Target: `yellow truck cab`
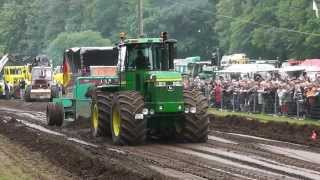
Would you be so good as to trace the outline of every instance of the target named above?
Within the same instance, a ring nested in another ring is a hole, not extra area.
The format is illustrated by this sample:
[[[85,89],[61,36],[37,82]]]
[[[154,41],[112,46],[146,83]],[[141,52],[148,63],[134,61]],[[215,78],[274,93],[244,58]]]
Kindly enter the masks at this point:
[[[30,82],[31,78],[31,72],[30,74],[31,67],[30,65],[26,65],[24,66],[5,66],[3,71],[4,73],[4,79],[8,84],[13,86],[18,83],[22,80],[25,80],[27,84]]]
[[[10,90],[10,96],[17,98],[21,97],[20,96],[19,91],[20,89],[19,82],[23,80],[25,81],[26,85],[30,84],[31,78],[31,72],[30,74],[31,69],[31,65],[27,65],[23,66],[5,66],[3,69],[4,80],[8,86]]]

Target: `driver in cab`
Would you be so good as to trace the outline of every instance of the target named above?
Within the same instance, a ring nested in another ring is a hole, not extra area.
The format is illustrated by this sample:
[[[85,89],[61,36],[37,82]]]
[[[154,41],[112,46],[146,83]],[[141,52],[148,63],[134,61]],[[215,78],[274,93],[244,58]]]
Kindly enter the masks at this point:
[[[137,52],[137,56],[134,62],[135,66],[137,70],[144,70],[149,69],[150,66],[149,59],[145,56],[144,55],[142,51],[143,50],[138,50]]]

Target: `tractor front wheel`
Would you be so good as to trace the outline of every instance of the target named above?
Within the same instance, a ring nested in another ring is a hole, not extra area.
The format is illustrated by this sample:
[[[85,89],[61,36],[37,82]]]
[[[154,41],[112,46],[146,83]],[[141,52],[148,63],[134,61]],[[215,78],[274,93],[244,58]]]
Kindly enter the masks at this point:
[[[91,115],[91,130],[92,134],[94,137],[105,136],[110,135],[110,116],[111,112],[112,94],[107,92],[94,92],[95,96],[92,96]]]
[[[181,135],[183,139],[184,140],[188,142],[206,142],[208,138],[209,128],[209,121],[207,112],[208,108],[208,102],[204,95],[199,91],[195,90],[185,90],[184,93],[184,97],[185,107],[189,108],[189,109],[193,108],[197,108],[195,113],[190,112],[185,114],[185,116],[181,131]]]
[[[62,126],[64,118],[64,110],[62,106],[58,104],[54,103],[48,103],[47,108],[46,114],[47,124],[49,126],[58,126],[58,127]]]
[[[144,99],[142,95],[137,92],[133,91],[126,91],[124,92],[120,92],[115,94],[113,98],[111,112],[111,121],[110,125],[111,129],[113,142],[118,145],[139,145],[145,143],[147,132],[147,120],[143,117],[142,113],[144,106]]]

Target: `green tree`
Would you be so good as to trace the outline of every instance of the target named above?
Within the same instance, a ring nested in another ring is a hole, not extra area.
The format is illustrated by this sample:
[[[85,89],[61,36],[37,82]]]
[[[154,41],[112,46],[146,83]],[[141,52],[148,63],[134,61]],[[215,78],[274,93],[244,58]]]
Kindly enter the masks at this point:
[[[26,39],[27,39],[25,31],[27,28],[26,18],[30,12],[31,10],[29,2],[33,3],[31,2],[33,1],[28,2],[21,0],[13,0],[7,2],[2,5],[0,12],[0,43],[2,46],[1,50],[7,52],[12,53],[16,53],[25,52],[25,49],[27,45]]]
[[[49,56],[53,61],[54,64],[57,65],[62,63],[62,56],[65,50],[69,48],[76,47],[87,47],[94,46],[92,47],[101,46],[110,46],[112,42],[108,39],[104,39],[101,35],[100,33],[92,31],[84,31],[82,32],[64,32],[58,35],[57,38],[50,43],[46,51]]]
[[[211,1],[205,0],[198,1],[186,0],[184,1],[160,1],[162,2],[151,1],[149,6],[146,10],[145,29],[146,33],[151,36],[159,36],[160,31],[165,31],[169,32],[171,38],[174,38],[178,40],[179,53],[180,57],[193,56],[199,55],[205,58],[209,58],[218,45],[217,36],[216,32],[212,30],[215,24],[215,5],[216,1],[212,0]]]

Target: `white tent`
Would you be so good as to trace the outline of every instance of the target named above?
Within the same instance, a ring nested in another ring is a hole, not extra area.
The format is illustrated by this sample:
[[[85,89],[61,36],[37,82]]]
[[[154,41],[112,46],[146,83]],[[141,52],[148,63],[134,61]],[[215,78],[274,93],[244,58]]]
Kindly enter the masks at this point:
[[[284,67],[283,67],[279,69],[278,68],[279,72],[288,72],[301,71],[305,71],[306,68],[302,66],[286,66]]]
[[[263,72],[267,72],[276,71],[276,69],[273,65],[267,64],[235,64],[230,66],[224,70],[218,72],[225,73],[248,73]]]
[[[7,54],[3,56],[0,61],[0,72],[1,72],[3,68],[9,60],[8,55],[9,54]]]

